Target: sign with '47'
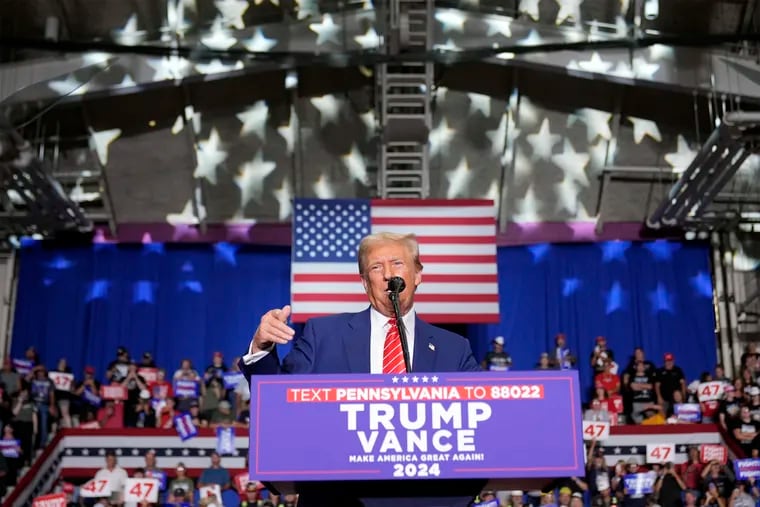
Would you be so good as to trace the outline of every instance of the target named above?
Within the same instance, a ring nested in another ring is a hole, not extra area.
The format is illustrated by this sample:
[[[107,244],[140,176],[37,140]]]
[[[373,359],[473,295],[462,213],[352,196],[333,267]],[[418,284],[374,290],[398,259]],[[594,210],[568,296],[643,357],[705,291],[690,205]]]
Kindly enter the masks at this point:
[[[609,438],[610,430],[610,422],[592,421],[583,421],[583,436],[584,440],[594,440],[601,441]]]
[[[646,463],[658,463],[662,464],[673,461],[675,457],[675,444],[647,444],[646,453]]]
[[[124,497],[124,501],[128,503],[134,502],[138,504],[142,502],[149,502],[153,503],[158,501],[159,483],[158,479],[152,478],[128,478],[125,482]]]
[[[87,482],[80,487],[80,496],[84,498],[101,498],[110,496],[112,491],[112,487],[108,479],[102,479],[96,478]]]

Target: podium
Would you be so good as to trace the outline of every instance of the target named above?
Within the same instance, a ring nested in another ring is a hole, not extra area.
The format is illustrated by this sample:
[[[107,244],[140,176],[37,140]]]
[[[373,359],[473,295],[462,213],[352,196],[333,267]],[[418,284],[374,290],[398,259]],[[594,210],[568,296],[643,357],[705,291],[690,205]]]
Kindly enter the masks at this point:
[[[556,477],[583,476],[585,464],[578,371],[531,371],[527,372],[417,373],[402,375],[300,375],[252,376],[249,475],[282,493],[300,493],[299,507],[330,505],[376,507],[464,507],[483,489],[517,489],[540,488]]]

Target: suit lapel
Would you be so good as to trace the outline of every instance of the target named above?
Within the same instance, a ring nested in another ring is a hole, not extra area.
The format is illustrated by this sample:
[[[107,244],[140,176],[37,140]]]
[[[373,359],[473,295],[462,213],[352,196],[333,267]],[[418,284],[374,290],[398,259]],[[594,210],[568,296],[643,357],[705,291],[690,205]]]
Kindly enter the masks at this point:
[[[371,330],[369,309],[349,317],[348,324],[349,329],[344,332],[343,339],[343,343],[347,358],[350,373],[370,373],[370,340]]]
[[[415,322],[414,356],[412,362],[412,370],[416,373],[422,373],[435,371],[434,369],[437,351],[437,347],[435,337],[430,326],[425,322],[416,317]]]

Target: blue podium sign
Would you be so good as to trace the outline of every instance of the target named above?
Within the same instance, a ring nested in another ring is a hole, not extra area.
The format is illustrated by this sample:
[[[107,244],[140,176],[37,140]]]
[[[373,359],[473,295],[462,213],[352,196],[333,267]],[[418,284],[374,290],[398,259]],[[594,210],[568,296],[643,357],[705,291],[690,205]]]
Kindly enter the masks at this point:
[[[253,377],[251,384],[250,474],[259,480],[280,481],[505,478],[544,478],[583,475],[584,471],[581,406],[577,371],[561,371],[457,373],[390,375],[286,375]]]

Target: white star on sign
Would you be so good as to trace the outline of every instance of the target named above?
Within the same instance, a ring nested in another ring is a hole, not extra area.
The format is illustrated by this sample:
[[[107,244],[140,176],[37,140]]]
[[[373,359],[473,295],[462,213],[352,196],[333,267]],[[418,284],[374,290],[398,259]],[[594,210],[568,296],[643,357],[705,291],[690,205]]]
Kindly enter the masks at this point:
[[[595,73],[599,73],[603,74],[609,71],[609,69],[613,66],[613,62],[604,62],[601,58],[598,52],[594,51],[592,55],[591,59],[587,61],[579,61],[577,64],[579,68],[585,71]]]
[[[628,117],[628,119],[633,125],[633,136],[636,144],[640,144],[647,135],[654,140],[658,142],[662,141],[661,134],[657,125],[654,121],[632,117]]]
[[[470,101],[470,106],[469,113],[472,114],[477,111],[481,111],[485,117],[489,117],[490,115],[491,98],[487,95],[476,93],[468,93],[467,95]]]
[[[331,15],[326,13],[324,14],[320,23],[315,23],[309,24],[309,29],[317,34],[317,39],[316,44],[321,45],[328,41],[331,41],[336,44],[340,44],[338,37],[339,32],[341,31],[341,27],[335,24]]]
[[[189,450],[185,448],[184,450],[183,448],[182,455],[184,456],[188,456],[190,454]]]
[[[289,179],[285,178],[282,183],[281,187],[273,192],[279,206],[278,216],[280,221],[283,221],[292,215],[292,192]]]
[[[398,384],[398,380],[399,380],[397,376],[393,376],[395,377],[392,377],[392,383],[396,384],[397,382]]]
[[[273,162],[263,160],[263,151],[259,151],[253,161],[246,162],[241,166],[239,174],[234,177],[235,184],[240,188],[240,208],[243,209],[252,199],[260,204],[263,192],[264,181],[275,169],[277,165]]]
[[[408,383],[409,380],[408,377],[404,376],[402,379],[402,383]]]
[[[353,144],[350,152],[346,155],[342,155],[341,158],[344,165],[347,169],[351,178],[357,181],[363,185],[368,186],[370,182],[365,159],[355,144]]]
[[[320,123],[322,127],[329,122],[335,121],[338,119],[340,111],[340,104],[334,95],[325,95],[320,97],[312,97],[310,100],[311,104],[320,111]]]
[[[468,189],[469,183],[473,175],[472,171],[469,167],[466,157],[463,156],[456,168],[452,171],[447,171],[445,176],[449,183],[447,191],[447,199],[452,199],[459,195],[464,195]]]
[[[542,123],[539,131],[534,134],[529,134],[526,136],[527,142],[533,147],[533,156],[534,160],[539,158],[547,160],[551,158],[553,146],[561,140],[561,136],[557,134],[552,134],[550,128],[549,119],[545,118]]]
[[[539,21],[539,0],[523,0],[519,2],[519,12],[526,14],[531,17],[535,21]]]
[[[418,383],[419,381],[419,377],[415,376],[412,377],[412,382],[414,383]]]
[[[241,136],[252,133],[256,134],[258,138],[265,142],[266,138],[266,123],[269,109],[266,101],[261,100],[235,116],[243,123],[240,133]]]
[[[83,449],[82,451],[82,455],[87,456],[89,455],[89,450],[87,449]]]
[[[173,453],[172,449],[167,449],[165,453],[167,457],[168,456],[172,456],[173,454]]]
[[[556,0],[560,7],[555,22],[558,26],[566,20],[579,21],[581,20],[580,9],[580,5],[585,0]]]
[[[216,0],[215,5],[217,9],[222,15],[223,21],[228,25],[240,30],[245,29],[245,24],[243,21],[243,16],[249,6],[248,0]]]
[[[422,379],[422,383],[426,383],[428,382],[428,378],[427,376],[423,376]]]
[[[219,135],[216,128],[212,128],[208,139],[198,142],[198,149],[196,150],[197,164],[194,174],[194,178],[205,178],[210,184],[216,184],[217,180],[216,170],[218,165],[227,159],[227,152],[220,148],[221,143]]]
[[[431,382],[433,383],[437,383],[439,379],[439,377],[437,376],[432,376],[431,378]]]
[[[620,454],[621,452],[621,451],[620,447],[616,447],[615,449],[614,447],[614,453],[616,454]]]
[[[96,152],[101,165],[106,166],[108,161],[108,152],[110,144],[120,137],[121,131],[120,129],[112,129],[96,132],[90,128],[89,146]]]
[[[638,450],[637,447],[631,447],[631,454],[636,454]]]
[[[198,455],[201,456],[205,456],[206,454],[206,450],[204,449],[199,449],[198,451]]]
[[[570,179],[579,183],[585,186],[589,186],[589,181],[585,169],[589,162],[590,156],[586,153],[577,153],[568,139],[565,139],[562,153],[554,155],[551,158],[555,165],[562,169],[566,179]]]
[[[511,29],[512,19],[508,18],[501,19],[501,17],[496,17],[485,20],[488,27],[487,32],[487,36],[491,37],[497,34],[502,35],[507,38],[511,38],[512,34]]]
[[[249,51],[257,53],[262,53],[267,52],[277,44],[277,39],[270,39],[265,36],[261,28],[257,28],[254,33],[253,37],[242,41],[242,43],[246,48]]]
[[[140,454],[139,450],[135,448],[134,450],[133,448],[131,452],[133,456],[136,456]]]
[[[435,18],[442,26],[443,33],[447,33],[452,31],[456,31],[462,33],[464,29],[465,16],[460,10],[448,9],[446,10],[438,10],[435,14]]]
[[[677,151],[675,152],[666,154],[664,158],[669,165],[673,168],[673,172],[678,173],[683,173],[694,160],[698,152],[697,150],[691,150],[685,138],[679,134],[677,140]]]
[[[362,35],[355,36],[354,39],[363,49],[372,49],[380,47],[381,43],[381,39],[378,35],[374,28],[375,27],[370,26],[367,31]]]
[[[65,453],[67,456],[71,456],[73,454],[73,450],[71,449],[66,449]]]

